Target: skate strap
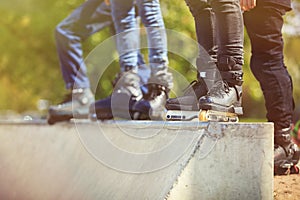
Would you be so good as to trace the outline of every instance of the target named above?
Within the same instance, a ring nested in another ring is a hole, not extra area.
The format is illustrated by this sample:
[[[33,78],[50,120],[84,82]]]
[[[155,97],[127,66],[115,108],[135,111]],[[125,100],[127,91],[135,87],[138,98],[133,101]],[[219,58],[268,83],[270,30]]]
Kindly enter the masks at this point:
[[[289,144],[291,139],[291,137],[289,133],[285,133],[279,132],[280,133],[276,133],[274,139],[275,144],[282,146],[286,146],[286,144]]]
[[[223,79],[224,80],[230,84],[228,85],[236,85],[241,86],[243,82],[243,72],[241,71],[220,71],[221,75]]]
[[[220,78],[220,72],[217,70],[208,70],[204,71],[200,71],[198,75],[199,75],[200,78],[212,80],[219,80]]]
[[[218,69],[221,71],[227,71],[236,70],[234,71],[242,70],[242,67],[243,63],[242,59],[238,59],[231,56],[222,56],[218,58]]]
[[[84,89],[82,88],[76,88],[78,89],[73,89],[72,92],[72,94],[79,94],[83,93]]]

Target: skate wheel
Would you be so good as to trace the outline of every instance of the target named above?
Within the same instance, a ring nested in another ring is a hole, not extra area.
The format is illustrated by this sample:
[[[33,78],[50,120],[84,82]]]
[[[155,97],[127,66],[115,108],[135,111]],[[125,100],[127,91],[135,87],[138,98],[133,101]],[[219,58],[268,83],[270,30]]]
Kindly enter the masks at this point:
[[[56,119],[55,121],[54,119],[50,117],[50,119],[49,117],[47,121],[49,125],[52,125],[56,123]]]
[[[208,121],[207,115],[207,111],[206,110],[202,110],[199,115],[199,120],[202,121]]]
[[[237,117],[229,117],[228,121],[231,122],[239,122],[239,118]]]

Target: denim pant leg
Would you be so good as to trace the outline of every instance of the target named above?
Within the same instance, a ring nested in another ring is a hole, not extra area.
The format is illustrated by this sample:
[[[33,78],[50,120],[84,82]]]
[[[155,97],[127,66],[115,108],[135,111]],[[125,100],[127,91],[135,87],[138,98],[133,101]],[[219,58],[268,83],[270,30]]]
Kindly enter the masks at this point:
[[[135,14],[134,1],[132,0],[110,0],[111,4],[112,14],[113,19],[117,35],[116,34],[117,42],[117,47],[120,61],[121,71],[127,71],[132,69],[137,72],[137,62],[139,43],[139,30],[137,29],[136,12]]]
[[[196,31],[197,39],[199,46],[198,50],[199,52],[196,63],[197,67],[197,72],[198,70],[197,77],[198,79],[203,78],[206,84],[208,89],[211,88],[215,81],[219,79],[218,74],[218,70],[215,63],[217,62],[217,50],[218,50],[216,38],[216,22],[214,13],[212,9],[207,0],[185,0],[195,21],[195,27]]]
[[[151,71],[151,74],[154,75],[159,71],[166,69],[168,65],[167,48],[167,40],[165,28],[164,23],[161,12],[159,0],[151,0],[153,1],[145,0],[137,0],[138,9],[142,22],[146,28],[147,32],[147,38],[149,53],[149,59]]]
[[[239,3],[239,0],[211,0],[210,3],[213,10],[215,14],[217,26],[217,37],[216,35],[218,47],[218,66],[221,71],[236,70],[241,70],[243,63],[243,36],[244,38],[243,31],[243,18],[241,10]],[[232,70],[229,68],[233,67],[228,63],[222,66],[220,63],[223,63],[224,57],[226,61],[228,57],[232,58],[236,63]]]
[[[216,26],[214,12],[213,12],[211,7],[208,3],[207,0],[185,0],[195,21],[195,26],[197,39],[200,46],[199,50],[204,49],[212,58],[212,59],[216,60],[217,51],[216,34]],[[199,57],[201,57],[203,52],[199,51]]]
[[[89,36],[94,33],[99,31],[105,27],[112,24],[112,21],[110,12],[110,8],[105,4],[103,0],[88,0],[76,9],[66,18],[62,22],[57,25],[55,33],[56,44],[61,68],[63,76],[67,89],[70,89],[74,87],[79,88],[86,88],[90,87],[89,79],[86,74],[86,67],[83,61],[83,55],[81,42]]]
[[[259,82],[261,86],[265,99],[265,103],[267,111],[267,120],[275,123],[275,129],[280,129],[289,127],[292,121],[292,117],[294,106],[292,87],[292,81],[284,63],[283,48],[283,40],[281,31],[283,24],[283,16],[285,13],[285,8],[272,4],[268,5],[258,4],[256,8],[244,13],[244,19],[246,28],[251,41],[252,53],[250,64],[252,72]]]

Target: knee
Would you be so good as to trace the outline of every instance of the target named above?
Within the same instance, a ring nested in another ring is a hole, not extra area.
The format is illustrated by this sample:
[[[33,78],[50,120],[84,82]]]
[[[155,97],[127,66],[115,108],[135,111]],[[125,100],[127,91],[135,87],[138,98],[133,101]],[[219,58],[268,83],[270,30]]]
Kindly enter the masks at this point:
[[[250,61],[250,68],[254,76],[257,80],[260,80],[263,75],[264,77],[263,72],[263,68],[267,68],[262,66],[265,64],[263,63],[265,63],[263,58],[262,60],[262,57],[254,55],[252,55]]]
[[[265,78],[271,76],[275,75],[276,76],[285,76],[287,72],[286,68],[282,59],[281,58],[277,58],[273,56],[266,54],[262,53],[259,55],[255,55],[257,54],[252,55],[250,62],[250,67],[253,74],[259,81],[264,81]]]

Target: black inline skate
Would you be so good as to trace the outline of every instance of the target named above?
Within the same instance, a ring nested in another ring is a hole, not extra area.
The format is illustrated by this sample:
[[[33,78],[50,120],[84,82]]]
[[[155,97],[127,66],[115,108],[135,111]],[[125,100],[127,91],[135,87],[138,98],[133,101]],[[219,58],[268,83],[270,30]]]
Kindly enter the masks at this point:
[[[134,104],[138,101],[142,99],[143,95],[140,86],[140,78],[137,73],[132,70],[127,70],[127,71],[119,73],[115,80],[113,84],[114,88],[112,94],[108,97],[104,99],[96,101],[95,103],[91,104],[90,109],[90,117],[93,121],[99,119],[104,120],[116,118],[132,119],[133,110],[132,109]]]
[[[136,102],[133,108],[134,112],[134,119],[140,119],[145,120],[149,119],[154,120],[164,120],[165,118],[166,108],[165,109],[167,98],[168,100],[168,94],[170,90],[173,86],[173,78],[172,74],[167,71],[167,67],[165,66],[163,67],[165,68],[158,71],[154,72],[153,71],[148,81],[147,87],[149,91],[147,95],[144,95],[144,98],[140,101]]]
[[[299,169],[297,165],[298,161],[299,161],[300,153],[299,147],[291,140],[291,127],[287,127],[289,128],[279,129],[277,131],[275,127],[274,146],[274,175],[282,175],[295,174],[299,174]]]
[[[238,116],[243,114],[241,103],[242,97],[242,90],[243,76],[242,67],[241,63],[237,63],[234,58],[230,57],[224,57],[218,61],[218,68],[220,72],[222,79],[217,81],[208,92],[207,94],[199,99],[199,106],[203,113],[201,115],[204,121],[206,117],[209,122],[211,120],[216,121],[238,121]],[[223,115],[220,119],[219,114]],[[211,114],[208,113],[211,112]]]
[[[82,118],[86,118],[87,120],[89,113],[89,107],[92,102],[94,102],[94,96],[90,89],[88,88],[82,88],[78,89],[73,89],[70,94],[68,94],[63,102],[57,105],[51,106],[50,107],[48,111],[48,123],[52,125],[53,124],[57,122],[66,121],[68,121],[73,118],[77,118],[81,119]]]

